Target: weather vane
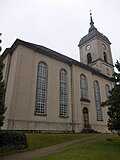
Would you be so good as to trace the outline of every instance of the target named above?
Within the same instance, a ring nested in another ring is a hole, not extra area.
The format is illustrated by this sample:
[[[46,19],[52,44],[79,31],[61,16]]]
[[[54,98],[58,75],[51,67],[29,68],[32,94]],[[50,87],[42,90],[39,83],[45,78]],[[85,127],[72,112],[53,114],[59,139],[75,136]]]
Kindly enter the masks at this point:
[[[90,15],[92,15],[92,10],[88,11],[90,12]]]

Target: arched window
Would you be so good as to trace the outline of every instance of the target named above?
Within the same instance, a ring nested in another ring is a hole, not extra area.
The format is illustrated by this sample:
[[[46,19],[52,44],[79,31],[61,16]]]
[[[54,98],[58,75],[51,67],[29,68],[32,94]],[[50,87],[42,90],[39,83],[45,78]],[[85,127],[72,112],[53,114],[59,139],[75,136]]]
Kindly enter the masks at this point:
[[[107,83],[105,86],[106,99],[107,101],[109,96],[110,87]]]
[[[104,52],[103,51],[104,61],[107,62],[107,54]]]
[[[92,61],[91,53],[88,53],[87,56],[87,64],[90,64]]]
[[[37,85],[36,100],[36,109],[35,113],[38,114],[42,115],[46,114],[46,100],[47,84],[47,67],[45,63],[41,62],[39,62],[38,66],[37,81]]]
[[[95,98],[96,108],[97,120],[102,120],[103,119],[102,116],[102,110],[101,105],[100,92],[99,83],[96,81],[94,81],[94,92]]]
[[[68,112],[67,109],[68,111],[67,105],[68,107],[68,97],[67,82],[67,73],[65,69],[61,69],[60,72],[60,117],[67,117],[68,116]]]
[[[88,99],[88,89],[87,80],[85,76],[86,75],[81,74],[80,77],[80,83],[81,95],[81,99]]]

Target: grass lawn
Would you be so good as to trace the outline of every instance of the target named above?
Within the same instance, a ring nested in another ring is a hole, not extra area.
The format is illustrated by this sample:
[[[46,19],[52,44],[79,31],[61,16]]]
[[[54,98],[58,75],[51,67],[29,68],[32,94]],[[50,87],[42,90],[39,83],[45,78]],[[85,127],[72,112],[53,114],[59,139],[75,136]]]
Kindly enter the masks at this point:
[[[38,158],[34,160],[120,160],[120,137],[114,137],[114,136],[111,138],[105,138],[99,139],[95,142],[88,142],[78,145],[75,146],[64,150],[64,151],[42,158]]]
[[[45,147],[50,146],[57,144],[63,143],[68,141],[82,138],[92,136],[92,134],[85,134],[81,133],[83,134],[26,134],[27,136],[28,146],[28,150],[33,150]]]
[[[28,151],[38,149],[45,147],[50,146],[57,144],[63,143],[71,140],[78,139],[85,137],[88,137],[92,135],[93,134],[40,134],[34,133],[36,134],[30,133],[28,134],[26,134],[28,144],[28,148],[26,149],[12,150],[8,151],[4,150],[4,152],[2,151],[0,151],[0,156],[11,154],[14,154],[15,153]]]

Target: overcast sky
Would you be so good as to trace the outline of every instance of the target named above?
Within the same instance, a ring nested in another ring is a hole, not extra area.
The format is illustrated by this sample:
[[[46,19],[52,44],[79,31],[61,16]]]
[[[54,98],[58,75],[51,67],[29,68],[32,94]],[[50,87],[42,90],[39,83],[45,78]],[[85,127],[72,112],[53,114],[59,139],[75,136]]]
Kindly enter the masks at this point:
[[[88,33],[89,25],[90,21],[89,10],[92,10],[94,24],[97,29],[106,36],[107,36],[112,44],[111,45],[112,54],[114,63],[120,59],[120,0],[0,0],[0,31],[2,34],[1,39],[2,37],[2,53],[6,48],[10,47],[17,38],[30,42],[39,44],[54,50],[79,61],[79,53],[78,44],[81,38]]]

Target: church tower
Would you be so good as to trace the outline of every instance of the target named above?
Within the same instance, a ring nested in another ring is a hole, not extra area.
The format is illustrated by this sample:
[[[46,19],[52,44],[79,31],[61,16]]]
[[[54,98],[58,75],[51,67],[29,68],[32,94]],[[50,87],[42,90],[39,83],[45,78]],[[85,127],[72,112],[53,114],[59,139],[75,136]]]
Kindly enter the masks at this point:
[[[84,36],[80,41],[78,47],[79,45],[80,54],[80,58],[81,62],[89,66],[93,67],[99,71],[107,76],[111,77],[113,73],[113,64],[111,52],[110,45],[111,44],[108,38],[98,31],[94,24],[92,17],[92,13],[90,13],[90,27],[87,35]]]

